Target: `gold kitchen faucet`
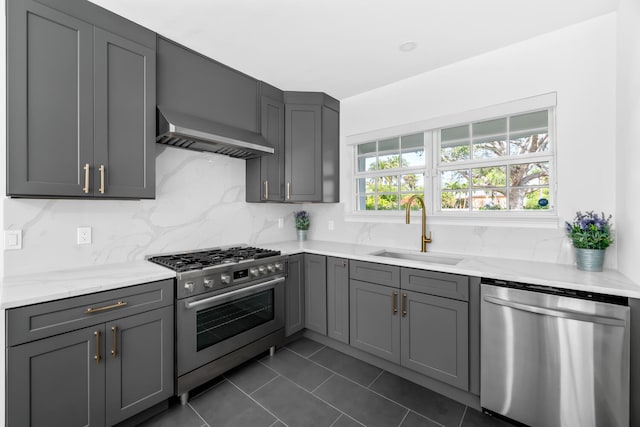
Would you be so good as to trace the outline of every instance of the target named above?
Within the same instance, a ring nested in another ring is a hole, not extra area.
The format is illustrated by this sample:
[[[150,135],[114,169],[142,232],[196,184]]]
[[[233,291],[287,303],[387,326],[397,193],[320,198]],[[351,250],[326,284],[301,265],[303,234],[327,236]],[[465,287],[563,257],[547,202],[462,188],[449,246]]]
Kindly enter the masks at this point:
[[[421,208],[422,215],[421,218],[421,229],[422,233],[421,238],[421,252],[427,252],[426,244],[432,242],[431,235],[431,231],[428,238],[426,235],[426,209],[424,201],[422,197],[418,195],[412,195],[409,199],[406,205],[406,224],[410,224],[410,216],[411,210],[410,210],[412,203],[416,200],[418,201]]]

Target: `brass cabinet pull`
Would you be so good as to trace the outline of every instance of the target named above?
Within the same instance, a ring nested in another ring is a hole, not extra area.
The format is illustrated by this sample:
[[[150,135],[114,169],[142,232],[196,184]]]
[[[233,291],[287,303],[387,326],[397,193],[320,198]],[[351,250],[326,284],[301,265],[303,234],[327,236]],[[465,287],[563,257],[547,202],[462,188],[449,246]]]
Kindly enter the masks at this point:
[[[105,190],[105,167],[104,165],[100,165],[99,169],[100,173],[101,184],[99,190],[100,194],[104,194]]]
[[[286,187],[287,190],[286,191],[287,194],[286,195],[287,200],[289,200],[291,197],[291,187],[290,182],[287,182]]]
[[[82,190],[84,193],[88,193],[89,191],[89,165],[88,163],[84,165],[83,169],[85,173],[84,186],[82,189]]]
[[[101,332],[99,331],[95,331],[94,334],[96,338],[96,353],[94,357],[98,365],[100,363],[101,357],[100,343],[101,339]]]
[[[94,313],[103,311],[122,307],[127,305],[127,302],[123,301],[118,301],[117,303],[112,305],[96,308],[88,307],[85,311],[86,314]]]
[[[346,268],[347,266],[347,262],[346,260],[342,260],[342,266]]]
[[[393,315],[397,314],[398,311],[397,306],[397,300],[398,292],[394,291],[392,295],[392,309]]]
[[[264,199],[267,200],[268,198],[269,193],[268,188],[268,180],[265,180],[264,183]]]
[[[407,313],[406,301],[407,295],[408,294],[404,293],[402,295],[402,317],[406,317]]]
[[[118,330],[117,326],[113,326],[111,329],[113,333],[113,344],[112,348],[111,353],[114,358],[117,357],[117,338]]]

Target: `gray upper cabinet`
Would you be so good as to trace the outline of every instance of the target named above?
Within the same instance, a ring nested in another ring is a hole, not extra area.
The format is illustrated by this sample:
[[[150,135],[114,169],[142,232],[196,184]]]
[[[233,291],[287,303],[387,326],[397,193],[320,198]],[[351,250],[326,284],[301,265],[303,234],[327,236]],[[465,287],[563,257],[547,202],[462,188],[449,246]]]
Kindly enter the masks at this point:
[[[321,93],[295,92],[285,92],[285,200],[292,202],[339,202],[339,101]]]
[[[313,254],[304,254],[305,300],[305,327],[310,330],[314,331],[323,335],[327,335],[327,277],[326,273],[327,264],[325,256]]]
[[[349,260],[340,258],[327,257],[327,335],[332,338],[347,344],[349,343]]]
[[[251,202],[279,202],[284,200],[284,145],[285,141],[284,128],[284,119],[285,109],[282,91],[261,81],[261,111],[260,118],[262,135],[274,148],[274,154],[247,160],[246,167],[246,201]]]
[[[259,82],[255,79],[165,38],[158,37],[157,42],[157,83],[158,105],[185,114],[206,119],[210,121],[252,132],[259,132],[258,119],[258,92]]]
[[[11,196],[153,198],[155,194],[155,53],[154,44],[149,44],[151,32],[86,2],[50,0],[39,2],[28,0],[9,0],[7,4],[7,81],[8,93],[7,194]],[[120,33],[132,38],[120,37]]]

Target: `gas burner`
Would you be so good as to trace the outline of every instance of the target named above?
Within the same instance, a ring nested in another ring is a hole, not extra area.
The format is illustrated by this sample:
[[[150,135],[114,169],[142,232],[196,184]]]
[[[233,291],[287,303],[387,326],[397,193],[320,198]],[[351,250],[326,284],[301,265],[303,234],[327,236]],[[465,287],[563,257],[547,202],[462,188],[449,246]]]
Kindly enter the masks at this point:
[[[155,256],[148,259],[150,261],[167,267],[177,272],[183,272],[208,268],[221,265],[237,264],[241,262],[266,258],[280,255],[280,251],[251,247],[237,246],[236,247],[213,249],[209,249],[201,251]]]

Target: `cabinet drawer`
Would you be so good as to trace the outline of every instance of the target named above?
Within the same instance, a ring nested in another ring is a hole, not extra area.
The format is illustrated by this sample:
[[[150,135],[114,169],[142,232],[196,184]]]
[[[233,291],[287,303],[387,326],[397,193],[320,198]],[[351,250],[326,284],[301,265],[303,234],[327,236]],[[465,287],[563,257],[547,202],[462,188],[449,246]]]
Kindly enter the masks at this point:
[[[401,275],[401,287],[408,290],[465,301],[469,301],[469,279],[467,276],[407,268],[402,268]]]
[[[11,346],[43,338],[120,318],[173,304],[174,283],[172,279],[160,281],[60,300],[38,304],[7,310],[7,345]]]
[[[352,260],[350,263],[350,278],[366,282],[379,284],[387,286],[399,287],[400,283],[400,267],[388,265]]]

